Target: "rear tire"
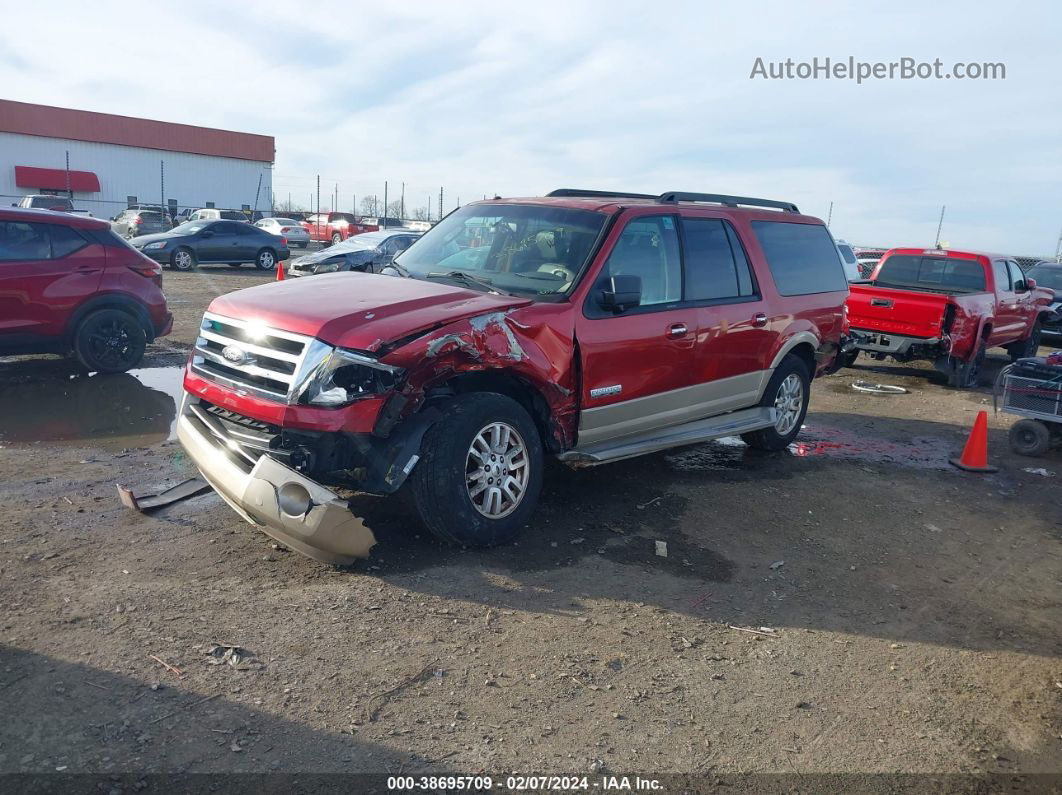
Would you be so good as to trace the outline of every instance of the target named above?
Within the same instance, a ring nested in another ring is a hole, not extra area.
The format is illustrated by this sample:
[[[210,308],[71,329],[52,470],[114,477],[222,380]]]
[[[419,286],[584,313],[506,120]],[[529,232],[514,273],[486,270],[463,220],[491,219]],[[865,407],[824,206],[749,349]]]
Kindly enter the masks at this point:
[[[195,253],[190,249],[186,247],[181,247],[174,251],[170,259],[170,264],[173,269],[177,271],[186,272],[194,270],[197,266],[197,259]]]
[[[1037,420],[1029,419],[1022,419],[1015,423],[1009,431],[1009,439],[1012,450],[1019,455],[1030,456],[1040,456],[1047,452],[1052,443],[1051,433],[1046,424]]]
[[[73,346],[76,358],[86,369],[103,373],[120,373],[135,367],[142,359],[146,346],[146,333],[139,320],[127,312],[116,309],[102,309],[91,313],[82,321],[75,332]]]
[[[1037,355],[1040,344],[1042,333],[1042,325],[1041,321],[1038,317],[1031,330],[1029,337],[1012,345],[1007,348],[1011,361],[1015,362],[1022,358],[1034,357]]]
[[[982,342],[974,356],[971,360],[964,362],[956,362],[949,377],[949,384],[954,388],[958,389],[973,388],[978,386],[982,366],[986,356],[986,345]]]
[[[508,542],[517,536],[535,509],[542,483],[543,450],[537,427],[523,407],[511,398],[495,393],[483,392],[458,395],[444,409],[444,416],[428,429],[421,446],[422,456],[411,475],[409,483],[412,502],[425,526],[440,539],[452,544],[474,547],[488,547]]]
[[[277,265],[277,259],[276,252],[271,249],[266,248],[259,251],[256,256],[255,261],[255,266],[258,270],[265,271],[272,271],[276,269]]]
[[[753,449],[777,452],[785,449],[799,433],[806,415],[810,393],[810,377],[806,363],[796,355],[790,353],[782,360],[764,391],[760,406],[778,408],[780,413],[775,426],[742,434],[741,438]]]

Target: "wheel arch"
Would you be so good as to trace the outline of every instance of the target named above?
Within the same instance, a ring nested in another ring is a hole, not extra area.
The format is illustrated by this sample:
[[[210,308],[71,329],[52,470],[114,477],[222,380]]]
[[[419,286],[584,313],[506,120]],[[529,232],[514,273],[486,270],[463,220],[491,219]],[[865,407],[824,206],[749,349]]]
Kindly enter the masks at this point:
[[[799,356],[808,366],[809,375],[814,378],[816,370],[815,353],[820,344],[819,338],[809,331],[800,331],[787,338],[776,353],[771,364],[771,371],[775,370],[787,355],[792,354]]]
[[[429,392],[428,403],[447,396],[475,392],[493,392],[504,395],[516,401],[527,411],[535,424],[544,447],[550,453],[560,452],[560,446],[551,430],[551,414],[549,406],[545,398],[537,388],[516,374],[504,369],[494,369],[460,373],[450,378]]]
[[[75,310],[68,321],[64,334],[65,343],[71,345],[77,329],[88,315],[98,310],[105,309],[118,309],[132,315],[139,321],[145,332],[148,344],[155,340],[155,330],[149,314],[146,307],[132,297],[119,293],[110,293],[94,296],[83,303]]]

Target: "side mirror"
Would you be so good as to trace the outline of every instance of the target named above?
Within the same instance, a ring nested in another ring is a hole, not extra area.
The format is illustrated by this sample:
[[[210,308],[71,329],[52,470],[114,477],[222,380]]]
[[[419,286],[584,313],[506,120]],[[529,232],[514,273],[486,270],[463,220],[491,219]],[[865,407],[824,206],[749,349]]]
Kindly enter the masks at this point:
[[[214,236],[214,232],[209,229],[204,229],[199,235],[204,238],[209,238]]]
[[[1032,290],[1037,287],[1037,283],[1034,279],[1026,278],[1024,283],[1027,290]]]
[[[642,289],[640,276],[618,274],[610,277],[608,284],[602,292],[600,298],[600,303],[603,308],[618,313],[637,307],[640,303]]]

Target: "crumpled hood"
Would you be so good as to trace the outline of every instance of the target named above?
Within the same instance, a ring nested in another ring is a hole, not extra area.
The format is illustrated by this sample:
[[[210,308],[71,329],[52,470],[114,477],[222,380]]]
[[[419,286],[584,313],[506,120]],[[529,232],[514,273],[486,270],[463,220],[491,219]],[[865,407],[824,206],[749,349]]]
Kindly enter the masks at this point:
[[[303,266],[315,264],[334,258],[344,258],[356,261],[360,258],[371,258],[374,249],[368,248],[357,249],[351,248],[335,250],[339,247],[328,247],[321,250],[300,256],[291,261],[291,266]]]
[[[374,352],[389,343],[465,318],[531,304],[530,299],[485,293],[441,283],[401,277],[345,272],[268,283],[236,291],[216,298],[208,308],[212,313],[243,320],[257,319],[274,328],[312,336],[339,347]]]

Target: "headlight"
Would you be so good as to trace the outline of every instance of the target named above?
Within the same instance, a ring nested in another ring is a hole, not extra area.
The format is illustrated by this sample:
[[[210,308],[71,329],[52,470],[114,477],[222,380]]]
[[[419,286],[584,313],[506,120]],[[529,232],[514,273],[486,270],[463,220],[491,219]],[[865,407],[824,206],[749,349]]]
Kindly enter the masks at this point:
[[[314,274],[329,273],[338,271],[342,263],[338,261],[330,261],[316,265],[313,270]]]
[[[368,396],[382,394],[394,388],[401,379],[404,370],[380,363],[370,356],[333,347],[315,340],[307,351],[303,366],[305,374],[299,381],[294,392],[299,403],[318,406],[338,407]]]
[[[144,250],[157,250],[165,248],[167,242],[163,241],[159,241],[150,243],[144,246]]]

